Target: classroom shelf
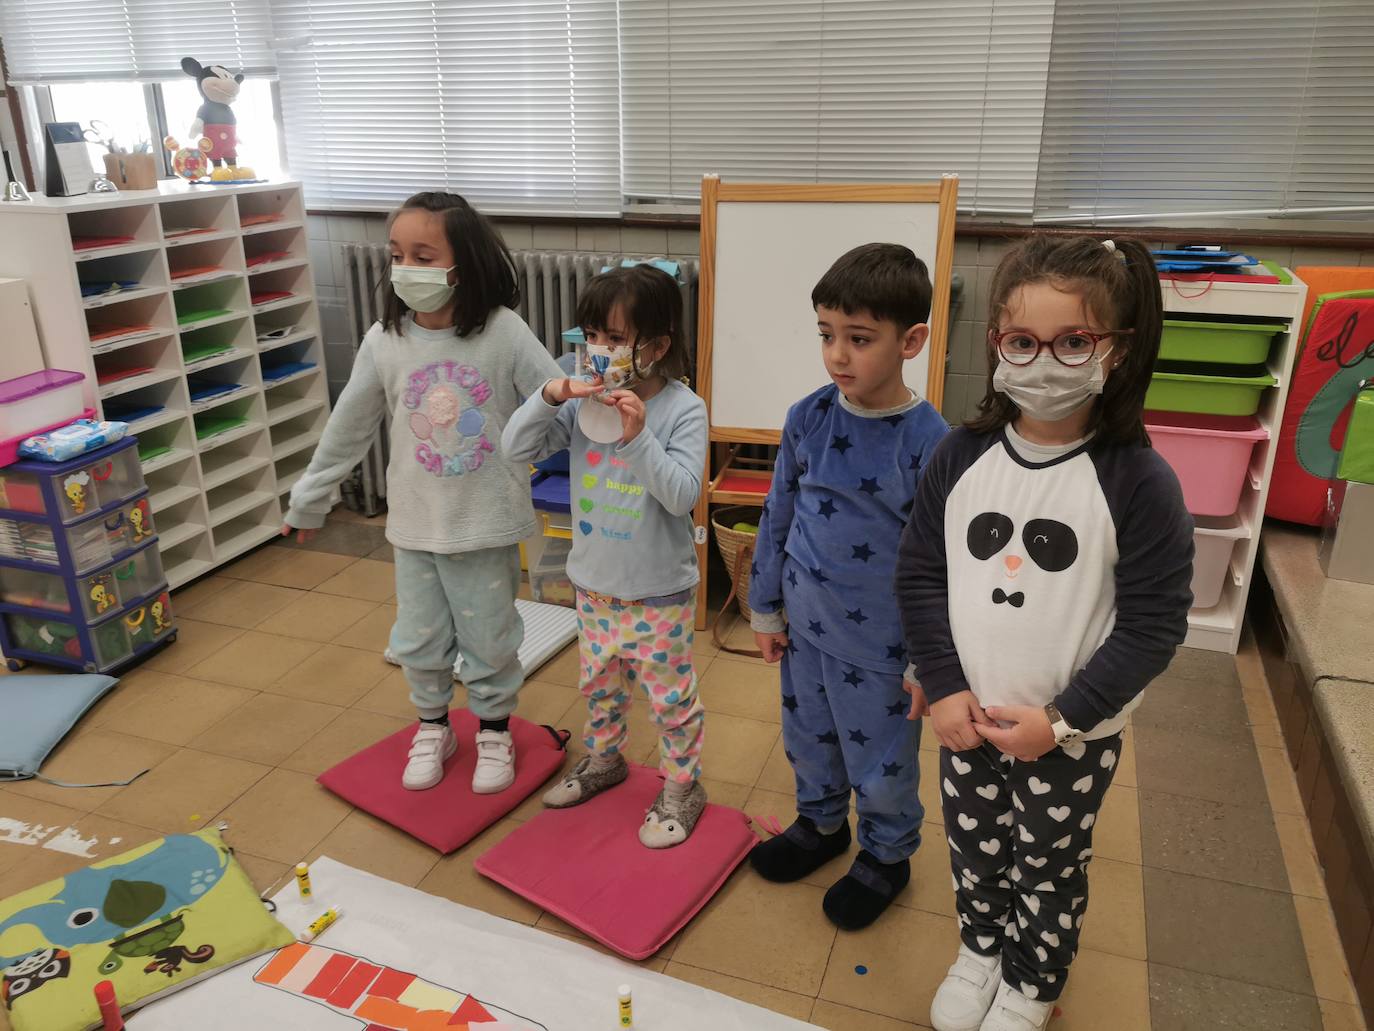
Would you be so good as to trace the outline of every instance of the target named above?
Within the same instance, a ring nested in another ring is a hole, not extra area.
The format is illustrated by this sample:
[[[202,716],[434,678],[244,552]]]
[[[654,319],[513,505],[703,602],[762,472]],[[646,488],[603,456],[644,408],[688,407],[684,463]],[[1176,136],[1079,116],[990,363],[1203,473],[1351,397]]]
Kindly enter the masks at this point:
[[[320,409],[326,404],[322,399],[313,397],[306,397],[279,403],[268,402],[268,421],[269,425],[275,426],[294,418]]]
[[[329,395],[324,369],[324,346],[305,229],[305,209],[299,182],[286,181],[198,188],[179,181],[164,181],[154,190],[75,198],[34,197],[32,204],[0,206],[0,275],[26,279],[50,364],[87,373],[84,402],[107,418],[106,402],[119,411],[153,410],[129,422],[148,458],[140,463],[158,511],[159,549],[169,581],[179,587],[267,539],[280,525],[280,498],[290,485],[278,482],[275,443],[292,452],[279,467],[294,483],[328,415]],[[316,367],[264,385],[261,354],[276,352],[268,366],[294,360]],[[191,404],[190,389],[204,382],[234,384],[234,391]],[[253,307],[251,292],[286,290],[291,296]],[[131,284],[114,292],[81,296],[81,286],[103,288],[108,283]],[[105,247],[78,248],[82,240],[118,240]],[[286,337],[259,341],[257,334],[285,329]],[[202,440],[195,431],[218,425],[225,428]],[[281,417],[269,428],[267,397]]]

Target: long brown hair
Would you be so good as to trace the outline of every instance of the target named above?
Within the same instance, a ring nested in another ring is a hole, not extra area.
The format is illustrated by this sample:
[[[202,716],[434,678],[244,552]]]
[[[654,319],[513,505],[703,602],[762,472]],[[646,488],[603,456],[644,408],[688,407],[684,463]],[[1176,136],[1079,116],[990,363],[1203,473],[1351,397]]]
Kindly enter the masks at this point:
[[[442,217],[445,235],[453,251],[456,270],[455,335],[462,338],[483,330],[492,311],[499,307],[515,308],[519,305],[520,294],[513,262],[504,241],[491,223],[460,195],[440,191],[427,191],[410,196],[389,218],[388,227],[403,211],[419,209]],[[400,333],[409,308],[397,295],[390,282],[389,262],[379,289],[383,300],[383,326],[389,332]]]
[[[1012,293],[1020,287],[1041,282],[1082,295],[1085,307],[1110,329],[1133,331],[1111,339],[1114,350],[1123,353],[1122,362],[1107,379],[1102,396],[1095,403],[1089,429],[1099,441],[1150,446],[1143,419],[1144,400],[1158,353],[1162,328],[1162,299],[1156,267],[1147,246],[1135,239],[1117,240],[1112,250],[1096,239],[1085,236],[1067,237],[1035,233],[1016,246],[1000,261],[991,286],[987,328],[995,331]],[[979,415],[966,425],[975,432],[995,432],[1014,420],[1020,409],[1005,395],[994,390],[993,377],[998,359],[989,342],[983,344],[990,349],[985,395],[979,406]]]

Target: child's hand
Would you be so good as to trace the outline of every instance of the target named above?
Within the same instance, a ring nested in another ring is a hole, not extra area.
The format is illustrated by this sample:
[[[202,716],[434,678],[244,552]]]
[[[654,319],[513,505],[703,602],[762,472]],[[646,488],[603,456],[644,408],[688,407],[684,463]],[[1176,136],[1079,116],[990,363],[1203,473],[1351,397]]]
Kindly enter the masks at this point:
[[[779,662],[788,644],[788,638],[785,632],[769,633],[755,631],[754,636],[756,645],[761,653],[764,660],[769,663]]]
[[[621,415],[622,425],[622,444],[627,444],[634,439],[643,428],[645,423],[646,411],[643,400],[631,390],[617,390],[608,395]]]
[[[551,380],[545,384],[542,393],[544,401],[551,405],[559,405],[572,398],[586,398],[598,393],[602,390],[602,380],[600,376],[593,375],[587,380],[575,378],[566,378]]]
[[[976,732],[1006,754],[1014,756],[1018,761],[1027,762],[1036,760],[1056,746],[1054,733],[1045,710],[1037,706],[991,706],[985,712],[991,720],[1009,722],[1015,724],[1007,730],[995,725],[975,727]]]
[[[932,727],[941,744],[954,751],[972,750],[980,746],[983,739],[975,729],[975,725],[990,725],[990,721],[971,691],[966,690],[931,703],[930,708]]]
[[[902,686],[904,691],[911,696],[912,702],[910,710],[907,716],[907,720],[915,720],[930,715],[930,706],[918,681],[911,680],[904,678]]]
[[[284,523],[280,531],[281,536],[288,538],[295,532],[298,543],[302,544],[307,543],[317,535],[319,531],[316,529],[297,529],[286,523]]]

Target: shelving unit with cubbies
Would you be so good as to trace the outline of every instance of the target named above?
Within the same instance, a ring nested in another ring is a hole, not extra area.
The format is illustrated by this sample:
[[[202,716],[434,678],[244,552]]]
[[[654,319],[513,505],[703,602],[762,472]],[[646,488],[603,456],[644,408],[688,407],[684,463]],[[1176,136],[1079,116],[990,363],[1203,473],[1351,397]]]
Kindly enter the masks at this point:
[[[162,564],[175,588],[231,560],[277,533],[286,496],[306,466],[328,418],[329,402],[319,315],[306,241],[305,214],[299,183],[281,181],[240,186],[194,186],[172,181],[156,189],[55,199],[36,195],[32,204],[0,206],[0,275],[26,279],[49,366],[86,373],[86,403],[106,418],[126,419],[139,439],[138,452],[158,525]]]

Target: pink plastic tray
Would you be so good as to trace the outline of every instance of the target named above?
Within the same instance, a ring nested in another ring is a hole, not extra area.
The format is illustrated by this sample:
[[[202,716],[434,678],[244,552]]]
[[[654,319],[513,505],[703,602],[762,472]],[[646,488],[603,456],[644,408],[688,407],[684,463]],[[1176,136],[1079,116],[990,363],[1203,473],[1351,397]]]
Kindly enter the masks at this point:
[[[1180,481],[1186,506],[1193,515],[1213,517],[1229,516],[1236,513],[1256,442],[1268,439],[1268,432],[1251,416],[1225,416],[1146,411],[1145,423],[1154,447],[1174,470]]]

